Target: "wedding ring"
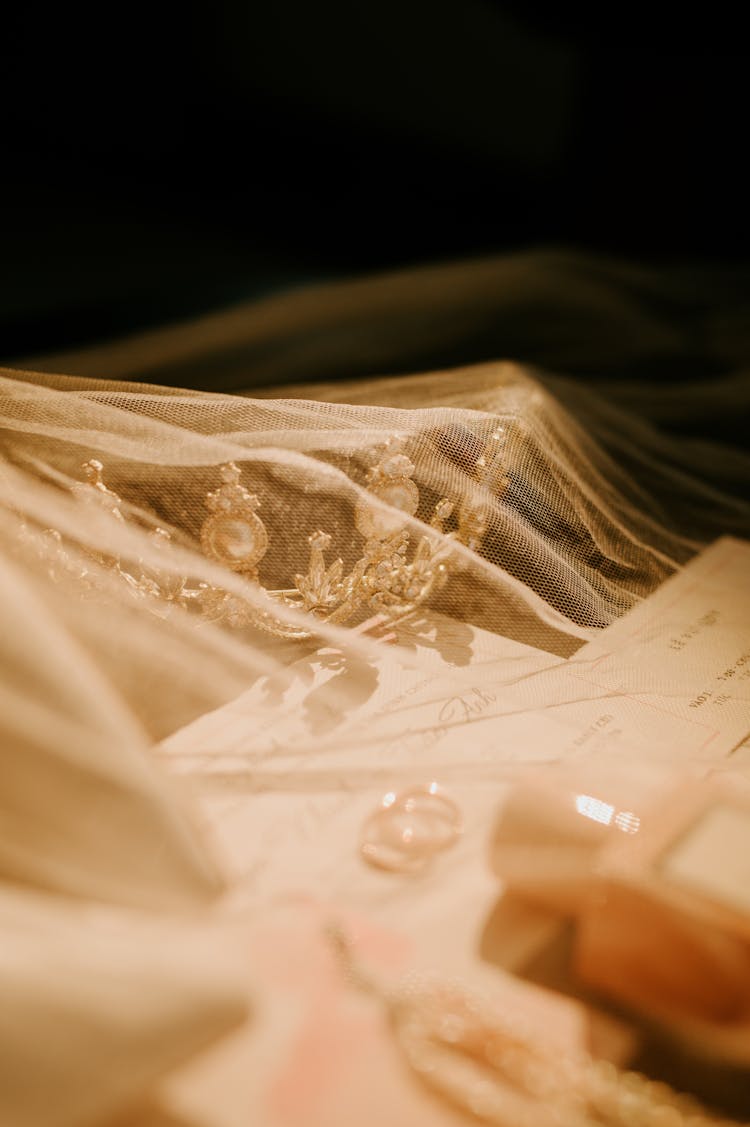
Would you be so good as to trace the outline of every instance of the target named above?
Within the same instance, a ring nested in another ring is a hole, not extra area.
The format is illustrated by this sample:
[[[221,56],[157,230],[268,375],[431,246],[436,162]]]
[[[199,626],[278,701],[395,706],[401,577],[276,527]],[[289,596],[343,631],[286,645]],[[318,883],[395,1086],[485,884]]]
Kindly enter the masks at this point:
[[[462,820],[458,807],[435,782],[422,786],[416,786],[399,793],[390,792],[385,795],[377,808],[365,821],[361,834],[360,850],[366,861],[376,867],[395,872],[415,872],[423,868],[432,857],[453,845],[462,832]]]

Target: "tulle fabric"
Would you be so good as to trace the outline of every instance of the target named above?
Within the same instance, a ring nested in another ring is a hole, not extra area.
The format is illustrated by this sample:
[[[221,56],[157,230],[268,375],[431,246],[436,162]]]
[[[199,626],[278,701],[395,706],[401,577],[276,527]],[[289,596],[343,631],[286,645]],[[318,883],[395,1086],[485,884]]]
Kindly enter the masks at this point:
[[[516,363],[498,362],[415,375],[248,390],[252,378],[230,342],[240,314],[210,327],[145,341],[98,356],[110,380],[88,376],[86,359],[69,363],[78,376],[4,369],[0,378],[0,873],[3,917],[19,940],[0,964],[0,993],[14,1002],[0,1025],[0,1078],[9,1122],[34,1127],[86,1123],[141,1093],[154,1071],[143,1064],[143,1047],[158,1044],[157,1071],[237,1021],[247,1005],[244,991],[183,960],[172,979],[159,979],[176,913],[189,933],[211,919],[226,881],[183,786],[148,754],[157,741],[323,646],[349,661],[375,666],[384,659],[429,672],[432,637],[413,645],[427,611],[565,658],[644,598],[718,534],[750,535],[750,460],[743,452],[677,433],[719,406],[704,383],[652,394],[639,382],[601,384],[606,397],[573,379]],[[341,558],[341,575],[351,575],[368,548],[356,515],[363,505],[396,521],[408,535],[407,560],[420,548],[445,562],[445,575],[410,621],[411,644],[378,605],[364,601],[344,620],[274,593],[293,590],[309,567],[311,535],[327,533],[326,566]],[[226,464],[236,463],[242,485],[257,497],[269,542],[254,579],[207,556],[201,535]],[[461,273],[409,288],[415,339],[453,331],[484,289],[484,312],[520,274],[471,274],[464,297],[449,297]],[[111,990],[88,980],[86,1017],[70,1051],[71,1071],[47,1069],[48,1102],[38,1104],[33,1077],[47,1066],[34,1030],[47,1027],[51,1054],[81,995],[87,951],[106,980],[132,981],[130,1027],[140,1034],[124,1052]],[[670,345],[663,330],[590,279],[576,292],[581,311],[633,325],[652,351]],[[175,358],[170,339],[185,363],[171,366],[189,376],[211,357],[241,395],[128,382],[134,367],[165,372]],[[413,515],[395,511],[371,492],[371,471],[394,450],[409,461],[419,500]],[[89,937],[83,905],[108,903],[139,957]],[[176,597],[183,590],[217,592],[251,610],[239,619],[205,612],[212,599]],[[85,486],[84,464],[100,461],[103,481],[121,500],[117,515]],[[482,531],[469,543],[457,539],[461,509],[482,512]],[[308,335],[326,301],[314,293],[295,307]],[[746,383],[730,374],[715,391],[736,405],[747,403]],[[288,380],[309,372],[310,352],[302,348],[299,362],[281,358],[277,370]],[[408,354],[408,336],[391,316],[399,292],[381,287],[392,331]],[[328,708],[346,707],[346,688],[334,677],[322,690]],[[86,1059],[90,1092],[82,1103],[71,1080]],[[434,303],[454,310],[453,329],[434,320]],[[432,517],[443,498],[453,506],[441,529]],[[359,297],[356,288],[347,300],[356,324]],[[62,1001],[48,984],[65,979]],[[472,671],[455,667],[457,684]],[[496,472],[485,474],[491,450]]]

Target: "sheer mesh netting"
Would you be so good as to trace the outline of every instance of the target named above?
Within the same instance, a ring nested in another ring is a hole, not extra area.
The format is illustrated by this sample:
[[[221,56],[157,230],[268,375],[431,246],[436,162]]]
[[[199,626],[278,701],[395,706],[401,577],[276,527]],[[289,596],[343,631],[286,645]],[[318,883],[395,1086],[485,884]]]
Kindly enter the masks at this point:
[[[749,522],[747,502],[689,469],[697,456],[688,443],[660,437],[647,423],[558,380],[559,399],[531,372],[509,363],[450,372],[305,389],[306,399],[232,396],[7,371],[2,380],[2,537],[15,579],[4,584],[2,598],[13,604],[17,582],[49,611],[25,632],[30,653],[39,652],[32,635],[42,621],[82,648],[101,677],[151,735],[164,735],[324,639],[367,653],[398,623],[415,624],[426,609],[565,657],[644,597],[720,531],[746,534]],[[736,481],[747,471],[742,454],[733,456]]]
[[[526,669],[567,658],[650,593],[718,534],[750,534],[750,509],[743,495],[750,471],[745,455],[662,435],[648,419],[602,401],[573,382],[500,363],[441,373],[230,396],[8,370],[0,378],[0,665],[0,914],[4,929],[0,1078],[13,1121],[25,1127],[101,1122],[149,1087],[157,1076],[242,1019],[246,1007],[223,930],[211,929],[205,910],[232,877],[212,843],[205,803],[198,808],[193,781],[229,771],[257,790],[398,785],[404,701],[431,678],[449,675],[453,693],[471,684],[477,662],[491,661],[496,699]],[[221,756],[198,729],[187,756],[168,752],[169,737],[248,692],[242,740]],[[470,769],[512,770],[513,748],[493,745],[491,759]],[[95,923],[91,905],[114,904],[118,922]],[[346,716],[359,714],[354,757],[347,742]],[[388,719],[376,688],[389,669]],[[498,638],[513,640],[512,658],[498,660]],[[179,942],[163,914],[180,910]],[[315,771],[303,778],[306,753],[316,751]],[[443,779],[469,768],[445,761]],[[368,700],[379,722],[367,730]],[[156,912],[163,922],[144,924],[143,915]]]
[[[467,625],[567,658],[650,592],[719,531],[748,531],[748,505],[657,455],[658,437],[643,423],[579,390],[580,420],[556,398],[529,372],[508,363],[454,372],[308,389],[308,398],[251,398],[10,372],[1,380],[3,441],[0,522],[6,573],[0,597],[18,628],[3,631],[6,749],[32,738],[54,763],[63,715],[82,729],[94,765],[105,728],[120,745],[134,738],[144,747],[327,646],[327,664],[341,668],[316,689],[319,708],[346,712],[353,679],[344,675],[346,665],[372,669],[383,657],[428,670],[446,629]],[[472,675],[470,655],[457,659],[453,648],[450,663],[456,681]],[[615,452],[607,453],[596,437],[598,429]]]

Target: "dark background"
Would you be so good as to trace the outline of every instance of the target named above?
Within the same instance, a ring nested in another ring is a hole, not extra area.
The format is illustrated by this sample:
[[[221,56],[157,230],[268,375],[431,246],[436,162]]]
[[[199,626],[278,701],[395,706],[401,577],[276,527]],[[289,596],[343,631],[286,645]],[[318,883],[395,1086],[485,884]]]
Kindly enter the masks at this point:
[[[423,261],[546,245],[571,246],[652,262],[738,263],[748,259],[748,75],[741,16],[728,23],[714,8],[695,13],[603,6],[595,17],[573,4],[546,11],[527,4],[471,0],[397,0],[265,3],[223,0],[198,6],[101,5],[95,18],[26,3],[5,16],[3,31],[0,355],[5,359],[74,345],[185,316],[293,283]]]

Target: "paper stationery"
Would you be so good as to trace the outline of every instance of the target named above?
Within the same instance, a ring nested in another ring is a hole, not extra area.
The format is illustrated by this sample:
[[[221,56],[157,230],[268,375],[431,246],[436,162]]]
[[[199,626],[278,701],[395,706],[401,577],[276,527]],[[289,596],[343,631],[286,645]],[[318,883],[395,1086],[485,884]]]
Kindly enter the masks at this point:
[[[438,766],[548,761],[572,755],[625,750],[662,758],[721,758],[736,749],[750,732],[750,544],[727,538],[717,542],[567,661],[436,614],[427,621],[432,649],[420,648],[423,669],[405,669],[385,651],[377,662],[358,661],[326,647],[276,676],[265,679],[227,707],[204,717],[164,743],[167,753],[189,763],[199,753],[211,772],[286,767],[363,768],[374,763],[400,768],[426,759]]]
[[[497,887],[480,859],[504,787],[525,765],[593,754],[689,761],[726,759],[750,732],[750,608],[744,594],[750,570],[750,544],[725,538],[710,547],[630,612],[567,660],[435,615],[421,628],[432,641],[421,670],[402,668],[385,647],[378,663],[347,663],[337,651],[322,648],[277,679],[266,679],[223,709],[207,715],[166,741],[162,749],[177,769],[192,776],[212,830],[229,865],[254,900],[321,887],[364,910],[377,900],[387,922],[412,923],[427,939],[448,908],[444,892],[456,875],[468,918],[478,919]],[[449,789],[462,810],[467,829],[460,843],[441,859],[433,898],[365,868],[357,849],[362,820],[387,790],[435,779]],[[443,933],[441,946],[457,947]],[[455,912],[456,888],[448,898]]]
[[[559,719],[573,719],[576,725],[588,717],[590,724],[562,752],[596,751],[623,739],[641,748],[645,754],[668,758],[717,760],[734,752],[750,732],[750,543],[724,537],[703,552],[647,599],[576,653],[566,665],[566,672],[597,704],[576,700],[559,706]]]

